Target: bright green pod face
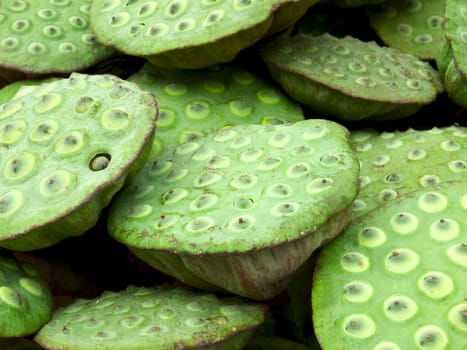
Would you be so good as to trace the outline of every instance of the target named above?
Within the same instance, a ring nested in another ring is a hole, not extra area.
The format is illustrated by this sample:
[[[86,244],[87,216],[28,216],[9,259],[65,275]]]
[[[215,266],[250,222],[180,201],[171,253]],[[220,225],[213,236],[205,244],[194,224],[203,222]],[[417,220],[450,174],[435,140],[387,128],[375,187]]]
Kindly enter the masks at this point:
[[[0,66],[30,73],[65,73],[82,70],[112,55],[115,51],[97,42],[89,26],[89,14],[92,0],[57,0],[43,1],[21,0],[5,0],[0,5],[0,25],[2,29],[0,36]]]
[[[459,349],[467,347],[467,306],[465,295],[467,284],[465,277],[467,266],[467,181],[453,181],[409,193],[383,205],[352,222],[340,236],[321,250],[316,267],[312,292],[313,321],[315,332],[323,350],[342,349],[398,349],[438,350]]]
[[[317,36],[299,34],[290,37],[285,35],[265,43],[259,47],[259,54],[266,63],[271,74],[282,86],[290,96],[320,115],[343,120],[358,120],[367,118],[382,119],[396,119],[406,117],[414,113],[422,106],[431,103],[443,89],[439,74],[427,63],[393,48],[379,46],[374,42],[364,42],[352,37],[336,38],[328,34]]]
[[[128,350],[151,349],[169,350],[174,349],[243,349],[256,328],[264,322],[265,306],[236,297],[219,297],[215,295],[180,287],[159,286],[148,288],[130,286],[126,290],[118,292],[104,292],[98,299],[88,300],[81,299],[55,312],[51,320],[35,335],[35,340],[46,349],[57,349],[92,350],[97,349]]]
[[[52,313],[52,298],[49,288],[46,283],[31,264],[21,262],[0,255],[0,344],[5,340],[27,336],[33,334],[44,324],[48,321]]]
[[[435,59],[438,54],[442,33],[441,27],[444,20],[444,2],[435,0],[394,0],[387,1],[378,6],[371,6],[367,7],[367,13],[370,25],[386,45],[397,48],[404,52],[412,54],[422,59],[429,60]]]
[[[374,130],[356,130],[351,132],[351,142],[356,152],[360,162],[360,191],[353,206],[353,215],[357,217],[370,211],[388,201],[415,190],[426,188],[446,182],[465,179],[467,172],[467,164],[465,155],[467,148],[467,129],[463,127],[453,126],[428,130],[415,130],[411,129],[401,132],[378,132]]]
[[[288,278],[311,254],[313,250],[340,232],[348,217],[348,210],[357,193],[358,164],[354,153],[348,145],[348,131],[334,122],[312,119],[291,124],[273,125],[240,125],[224,128],[191,142],[186,143],[146,163],[145,167],[112,203],[108,221],[108,231],[114,238],[130,247],[141,258],[155,267],[197,286],[217,286],[241,295],[257,299],[264,299],[274,296],[284,288]],[[226,269],[224,273],[239,274],[231,278],[220,278]],[[159,259],[168,260],[165,268],[158,263]],[[180,275],[177,269],[186,271]]]
[[[237,65],[232,64],[220,65],[209,68],[189,71],[183,70],[170,70],[159,68],[146,64],[140,71],[132,75],[128,80],[136,83],[143,89],[152,93],[156,96],[159,109],[159,116],[152,154],[153,156],[176,147],[185,142],[190,142],[215,130],[227,126],[241,124],[279,124],[298,121],[304,119],[301,107],[289,98],[280,90],[257,75]]]
[[[136,85],[110,75],[97,75],[73,74],[70,78],[28,87],[21,91],[21,95],[0,106],[0,143],[4,145],[0,154],[0,246],[16,250],[36,249],[48,246],[68,236],[81,234],[95,224],[101,210],[124,183],[126,176],[140,168],[147,157],[154,133],[157,110],[153,95],[139,89]]]
[[[303,14],[317,0],[167,0],[157,1],[135,0],[98,0],[93,2],[91,12],[91,25],[99,40],[104,43],[130,55],[146,57],[155,65],[173,68],[202,68],[221,62],[232,61],[241,49],[251,46],[271,30],[275,31],[292,24],[282,18],[290,13],[295,17],[297,11]],[[275,12],[286,6],[285,12],[275,22]],[[286,9],[291,4],[293,11]]]

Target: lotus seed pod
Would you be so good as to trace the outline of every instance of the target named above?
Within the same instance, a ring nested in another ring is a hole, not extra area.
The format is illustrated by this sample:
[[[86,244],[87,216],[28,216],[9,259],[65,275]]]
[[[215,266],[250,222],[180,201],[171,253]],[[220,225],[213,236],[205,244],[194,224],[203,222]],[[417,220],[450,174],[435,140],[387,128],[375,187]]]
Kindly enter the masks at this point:
[[[419,189],[426,188],[446,182],[465,179],[467,172],[466,152],[467,148],[467,128],[453,125],[448,127],[438,128],[433,128],[429,130],[417,130],[409,129],[405,131],[381,132],[369,129],[365,130],[355,130],[351,132],[351,142],[356,152],[360,162],[360,191],[353,206],[353,216],[357,217],[399,196]]]
[[[0,36],[0,66],[4,68],[37,74],[54,73],[66,73],[85,69],[110,56],[114,53],[113,49],[104,46],[96,41],[94,35],[91,31],[89,25],[90,20],[89,15],[92,0],[53,0],[47,1],[15,0],[5,0],[0,5],[0,25],[2,29]]]
[[[13,82],[8,84],[2,88],[0,88],[0,105],[8,102],[13,99],[21,96],[29,91],[29,89],[33,89],[35,87],[28,87],[31,86],[35,86],[46,82],[50,82],[59,78],[45,78],[47,79],[33,80],[21,80]]]
[[[232,61],[241,50],[254,44],[264,36],[281,30],[289,26],[305,13],[306,9],[314,4],[318,0],[270,0],[262,1],[240,0],[197,0],[193,1],[181,0],[148,1],[142,0],[130,1],[126,0],[98,0],[93,2],[91,9],[91,26],[99,41],[129,55],[145,57],[154,65],[170,68],[203,68],[217,63]]]
[[[428,63],[394,48],[378,46],[375,42],[364,42],[352,37],[337,38],[327,34],[313,36],[300,33],[291,37],[284,35],[264,43],[259,48],[259,54],[266,64],[272,76],[290,96],[314,112],[331,118],[354,121],[367,118],[380,119],[400,119],[411,115],[424,105],[431,103],[444,89],[438,73]]]
[[[367,13],[371,26],[386,45],[397,48],[404,52],[412,54],[422,59],[429,60],[433,60],[437,57],[442,35],[441,27],[444,20],[444,4],[442,1],[430,0],[389,0],[377,6],[367,6]]]
[[[320,251],[315,272],[312,294],[313,321],[315,332],[323,350],[332,349],[462,349],[467,348],[467,304],[465,298],[467,287],[465,276],[467,265],[467,181],[453,181],[411,192],[385,204],[353,221],[342,234]]]
[[[89,75],[74,73],[71,77],[35,86],[29,86],[25,94],[0,106],[0,141],[4,146],[0,155],[0,246],[14,250],[29,250],[47,247],[69,236],[82,234],[96,223],[102,208],[107,205],[112,197],[123,185],[127,177],[141,168],[149,153],[154,133],[157,110],[153,95],[140,89],[134,84],[110,75]]]
[[[452,0],[447,0],[445,3],[445,22],[443,28],[443,38],[440,52],[436,58],[436,62],[445,86],[446,91],[449,97],[457,104],[465,108],[467,107],[467,59],[465,53],[467,50],[467,6],[464,1]]]
[[[289,122],[295,122],[304,119],[301,107],[280,90],[257,75],[235,64],[218,65],[209,68],[189,71],[183,70],[170,70],[158,68],[150,64],[146,64],[140,71],[132,75],[128,80],[136,83],[143,89],[153,93],[157,98],[159,113],[156,136],[154,140],[152,156],[165,151],[169,151],[183,143],[193,141],[209,132],[229,125],[244,124],[279,124]]]
[[[313,250],[339,233],[347,223],[351,205],[357,193],[358,161],[348,142],[348,131],[338,124],[326,120],[312,119],[291,124],[271,125],[240,125],[224,128],[191,142],[186,142],[172,151],[148,161],[143,169],[112,203],[108,220],[108,230],[112,237],[128,246],[140,258],[163,272],[201,289],[226,290],[239,295],[259,300],[272,298],[286,288],[289,278],[311,254]]]
[[[3,350],[3,342],[33,334],[44,324],[48,321],[52,313],[52,300],[49,287],[36,270],[33,265],[10,258],[0,254],[0,342]]]
[[[86,350],[102,349],[123,350],[156,349],[164,350],[179,349],[243,349],[257,327],[263,323],[265,314],[265,306],[236,297],[219,297],[215,295],[180,287],[175,288],[163,285],[155,287],[147,288],[131,286],[120,292],[104,292],[100,297],[90,300],[80,299],[54,313],[52,318],[37,334],[34,339],[46,349],[63,349]]]

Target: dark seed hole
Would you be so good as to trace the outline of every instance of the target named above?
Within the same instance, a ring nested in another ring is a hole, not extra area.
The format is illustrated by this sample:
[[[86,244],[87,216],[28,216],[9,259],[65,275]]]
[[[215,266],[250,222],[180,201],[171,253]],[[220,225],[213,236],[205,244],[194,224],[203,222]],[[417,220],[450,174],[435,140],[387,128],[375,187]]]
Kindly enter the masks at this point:
[[[89,168],[93,171],[99,171],[103,170],[107,168],[111,160],[111,158],[110,154],[105,153],[101,153],[96,155],[92,158],[92,159],[89,164]]]

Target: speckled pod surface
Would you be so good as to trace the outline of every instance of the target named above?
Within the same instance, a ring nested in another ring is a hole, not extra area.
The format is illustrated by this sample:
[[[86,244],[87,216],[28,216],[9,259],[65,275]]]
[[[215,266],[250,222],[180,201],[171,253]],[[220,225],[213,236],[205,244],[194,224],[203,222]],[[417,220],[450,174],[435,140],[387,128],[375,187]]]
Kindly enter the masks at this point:
[[[97,349],[126,350],[154,349],[163,350],[181,349],[232,350],[243,349],[256,328],[263,323],[266,309],[264,305],[253,303],[237,297],[219,297],[215,295],[180,287],[159,286],[155,287],[139,287],[131,286],[120,292],[105,292],[97,298],[90,300],[80,299],[55,312],[51,320],[35,335],[35,340],[46,349],[93,350]]]
[[[89,26],[90,19],[89,14],[92,0],[54,0],[46,1],[24,0],[5,0],[0,3],[0,25],[2,29],[0,33],[0,67],[36,74],[55,73],[69,73],[87,68],[111,56],[115,51],[97,42],[94,35]]]
[[[102,208],[107,205],[112,197],[122,186],[126,178],[141,168],[149,153],[155,129],[157,107],[153,95],[140,89],[134,84],[110,75],[89,75],[74,73],[72,77],[21,89],[12,100],[0,106],[0,144],[5,145],[0,150],[0,246],[16,250],[29,250],[47,247],[69,236],[82,234],[95,224]]]
[[[108,231],[117,240],[127,245],[136,255],[160,270],[199,288],[222,289],[255,299],[267,299],[276,295],[286,287],[290,275],[310,256],[313,250],[339,233],[347,223],[351,204],[357,194],[358,162],[348,142],[348,130],[337,124],[326,120],[312,119],[291,124],[273,125],[241,125],[225,128],[178,147],[170,153],[150,161],[111,205],[108,222]]]
[[[292,36],[283,35],[261,45],[258,50],[261,57],[268,67],[270,73],[289,95],[316,113],[331,118],[345,120],[359,120],[367,118],[378,119],[399,119],[412,115],[422,106],[431,103],[444,88],[437,71],[428,64],[413,56],[393,48],[380,46],[373,42],[364,42],[352,37],[336,38],[326,33],[318,36],[299,34]]]
[[[378,206],[401,195],[420,189],[427,188],[445,182],[465,179],[467,175],[467,128],[453,125],[449,127],[420,130],[409,129],[405,131],[381,132],[374,130],[352,130],[351,135],[351,143],[357,153],[360,164],[360,190],[353,207],[353,215],[358,216],[372,210]]]
[[[155,65],[170,68],[203,68],[216,63],[232,61],[241,50],[250,46],[266,35],[285,29],[306,12],[307,8],[313,5],[318,0],[169,0],[155,1],[133,0],[95,0],[91,9],[91,26],[100,41],[128,54],[145,57]]]
[[[353,221],[339,237],[321,250],[316,267],[312,292],[313,321],[315,332],[323,350],[349,349],[396,350],[407,349],[438,350],[463,349],[467,347],[467,307],[466,298],[467,282],[465,273],[467,268],[467,181],[453,181],[409,193],[385,204]]]
[[[280,124],[288,122],[294,122],[305,119],[300,105],[292,100],[279,89],[271,83],[266,81],[258,75],[236,64],[221,64],[204,69],[192,70],[170,70],[156,67],[147,63],[141,70],[131,76],[128,80],[137,83],[142,89],[156,94],[159,111],[159,115],[156,134],[154,140],[152,156],[173,148],[185,142],[189,142],[210,132],[223,127],[240,124]]]
[[[370,6],[366,7],[369,20],[371,26],[386,45],[397,48],[404,52],[412,54],[424,60],[434,60],[438,54],[442,33],[441,27],[444,20],[444,2],[436,0],[389,0],[377,6]]]
[[[0,345],[3,346],[2,342],[11,339],[27,336],[34,333],[48,321],[52,313],[52,298],[49,288],[46,283],[36,270],[33,265],[0,255]]]

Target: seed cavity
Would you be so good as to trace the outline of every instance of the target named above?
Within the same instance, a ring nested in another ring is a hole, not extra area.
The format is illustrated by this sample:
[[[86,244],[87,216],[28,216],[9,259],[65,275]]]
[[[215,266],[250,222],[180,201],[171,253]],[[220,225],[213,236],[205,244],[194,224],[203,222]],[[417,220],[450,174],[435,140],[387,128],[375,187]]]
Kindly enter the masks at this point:
[[[386,255],[385,262],[385,266],[387,270],[393,273],[401,274],[410,272],[418,266],[420,259],[419,255],[414,251],[410,249],[404,248],[398,248],[400,249],[395,249]]]
[[[344,299],[350,302],[355,303],[363,303],[368,301],[372,297],[374,290],[371,284],[367,282],[359,281],[354,281],[349,283],[345,284],[343,289]]]
[[[410,298],[406,296],[397,295],[389,298],[384,302],[384,310],[387,317],[393,321],[399,322],[408,320],[412,318],[416,314],[418,307],[416,303]]]
[[[413,214],[406,212],[402,212],[393,216],[390,221],[390,224],[394,231],[398,233],[403,235],[412,233],[416,231],[418,227],[419,223],[419,219]]]
[[[343,325],[343,329],[346,334],[354,338],[364,339],[372,336],[376,332],[376,327],[374,321],[369,317],[365,315],[361,314],[355,314],[349,316],[345,318]]]
[[[357,273],[366,271],[370,265],[368,257],[361,253],[355,252],[349,252],[342,256],[341,261],[341,265],[344,270],[351,272]]]
[[[99,153],[94,156],[89,163],[89,168],[91,171],[95,171],[95,172],[104,170],[109,166],[111,159],[111,155],[107,153]]]
[[[437,326],[431,325],[420,327],[415,334],[415,341],[417,346],[421,349],[426,350],[424,349],[435,350],[441,350],[445,349],[448,344],[448,338],[446,334],[442,329]]]
[[[454,288],[454,283],[451,278],[447,275],[441,272],[436,271],[432,271],[420,277],[418,281],[418,286],[421,291],[427,296],[431,298],[436,300],[441,299],[446,297],[453,292]]]

